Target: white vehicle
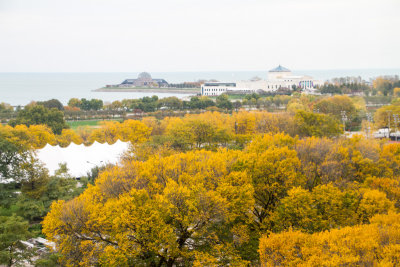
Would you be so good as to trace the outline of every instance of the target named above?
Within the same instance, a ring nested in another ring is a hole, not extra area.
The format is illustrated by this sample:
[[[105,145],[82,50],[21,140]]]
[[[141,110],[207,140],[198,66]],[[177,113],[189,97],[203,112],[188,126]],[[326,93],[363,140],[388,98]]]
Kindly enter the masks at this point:
[[[377,131],[373,133],[374,138],[389,138],[389,129],[387,128],[382,128]]]
[[[400,131],[393,132],[389,133],[389,129],[387,128],[382,128],[377,131],[373,133],[374,138],[390,138],[392,140],[396,140],[396,141],[400,140]]]

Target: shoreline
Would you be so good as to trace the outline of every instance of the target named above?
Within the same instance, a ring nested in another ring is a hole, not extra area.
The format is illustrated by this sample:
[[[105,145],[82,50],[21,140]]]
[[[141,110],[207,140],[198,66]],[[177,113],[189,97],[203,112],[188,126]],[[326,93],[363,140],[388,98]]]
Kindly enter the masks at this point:
[[[162,88],[115,88],[99,88],[91,91],[96,92],[137,92],[144,93],[148,92],[149,93],[173,93],[192,94],[196,94],[200,93],[200,88],[196,88],[194,89],[190,88],[182,89],[174,88],[172,89]]]

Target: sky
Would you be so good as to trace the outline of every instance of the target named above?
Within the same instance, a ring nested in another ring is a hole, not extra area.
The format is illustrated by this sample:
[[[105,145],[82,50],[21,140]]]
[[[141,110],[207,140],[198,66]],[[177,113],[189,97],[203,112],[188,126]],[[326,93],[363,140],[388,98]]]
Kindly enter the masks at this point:
[[[0,0],[0,72],[126,72],[149,71],[159,72],[176,71],[239,71],[268,70],[279,64],[289,68],[305,70],[332,69],[400,68],[400,15],[400,0],[144,0]]]

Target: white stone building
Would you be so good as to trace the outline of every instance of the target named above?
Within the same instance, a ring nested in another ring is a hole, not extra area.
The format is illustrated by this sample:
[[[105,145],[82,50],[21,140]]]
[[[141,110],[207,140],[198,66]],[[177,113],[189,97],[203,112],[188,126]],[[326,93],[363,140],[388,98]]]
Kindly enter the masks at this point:
[[[293,75],[290,70],[279,65],[279,66],[273,69],[268,72],[267,80],[258,80],[240,81],[232,83],[218,82],[208,83],[204,83],[201,88],[201,94],[207,96],[212,96],[219,95],[226,92],[247,93],[262,92],[260,91],[271,92],[281,89],[286,89],[301,88],[301,90],[307,93],[313,93],[318,86],[323,85],[323,82],[316,80],[309,76],[303,75]]]

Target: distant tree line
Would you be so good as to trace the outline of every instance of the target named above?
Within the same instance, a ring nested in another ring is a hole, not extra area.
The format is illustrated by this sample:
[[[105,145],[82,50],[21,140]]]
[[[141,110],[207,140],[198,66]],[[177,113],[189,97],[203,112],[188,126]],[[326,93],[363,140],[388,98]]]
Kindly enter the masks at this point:
[[[199,83],[174,83],[176,84],[171,83],[167,85],[169,86],[167,87],[172,88],[198,88],[202,85]]]
[[[334,84],[328,83],[319,88],[319,91],[323,94],[346,94],[363,93],[367,93],[372,90],[371,89],[371,88],[368,84],[364,83],[352,83]]]
[[[94,99],[88,100],[84,98],[80,99],[76,98],[73,98],[69,100],[68,105],[70,107],[74,107],[79,108],[79,109],[88,111],[89,110],[99,110],[103,108],[103,101],[99,99]]]

